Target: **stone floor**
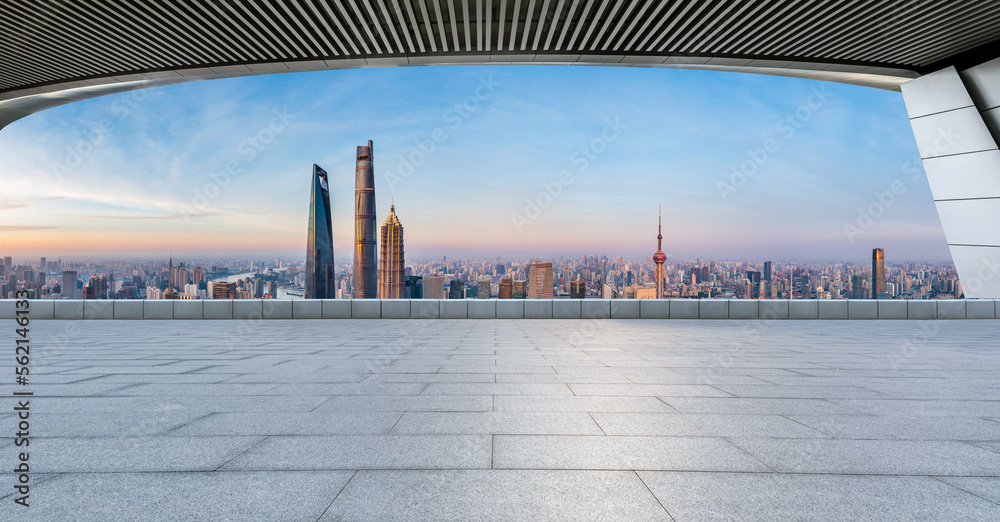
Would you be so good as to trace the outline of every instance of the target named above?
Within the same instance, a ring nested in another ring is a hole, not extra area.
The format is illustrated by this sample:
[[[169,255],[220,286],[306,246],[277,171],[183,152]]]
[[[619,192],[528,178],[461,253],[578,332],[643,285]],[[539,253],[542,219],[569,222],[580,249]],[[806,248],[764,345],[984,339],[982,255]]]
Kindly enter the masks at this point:
[[[12,503],[15,464],[12,355],[2,360],[6,406],[0,412],[1,520],[843,520],[999,520],[1000,506],[1000,321],[845,321],[315,320],[311,321],[41,321],[32,323],[31,400],[31,508]],[[8,320],[0,337],[9,347],[15,326]]]

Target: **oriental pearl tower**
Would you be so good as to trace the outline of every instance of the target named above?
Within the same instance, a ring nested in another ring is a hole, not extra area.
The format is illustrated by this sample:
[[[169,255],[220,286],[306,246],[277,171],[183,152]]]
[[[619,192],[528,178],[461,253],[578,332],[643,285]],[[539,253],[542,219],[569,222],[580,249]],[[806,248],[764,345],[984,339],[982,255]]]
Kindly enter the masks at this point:
[[[653,256],[653,260],[656,265],[656,299],[663,299],[663,285],[664,277],[663,266],[666,259],[666,255],[662,250],[662,210],[660,208],[658,220],[658,234],[657,238],[658,242],[658,250]]]

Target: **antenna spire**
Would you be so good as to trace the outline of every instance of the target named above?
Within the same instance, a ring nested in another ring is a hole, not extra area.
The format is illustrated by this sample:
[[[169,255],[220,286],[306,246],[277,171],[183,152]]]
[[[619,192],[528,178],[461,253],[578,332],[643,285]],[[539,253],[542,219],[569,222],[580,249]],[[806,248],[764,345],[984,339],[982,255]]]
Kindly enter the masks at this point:
[[[657,235],[658,241],[658,251],[662,251],[662,205],[660,205],[658,213],[658,237]]]

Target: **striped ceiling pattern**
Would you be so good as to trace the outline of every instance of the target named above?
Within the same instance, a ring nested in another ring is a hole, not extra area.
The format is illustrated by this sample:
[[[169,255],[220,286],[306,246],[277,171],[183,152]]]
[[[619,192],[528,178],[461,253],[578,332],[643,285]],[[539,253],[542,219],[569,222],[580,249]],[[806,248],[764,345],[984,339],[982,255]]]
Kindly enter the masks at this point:
[[[192,68],[316,60],[454,55],[502,56],[506,54],[675,56],[778,60],[861,65],[916,70],[1000,39],[1000,2],[979,0],[707,0],[685,1],[635,0],[202,0],[197,2],[89,0],[5,0],[0,6],[0,92],[77,80]]]

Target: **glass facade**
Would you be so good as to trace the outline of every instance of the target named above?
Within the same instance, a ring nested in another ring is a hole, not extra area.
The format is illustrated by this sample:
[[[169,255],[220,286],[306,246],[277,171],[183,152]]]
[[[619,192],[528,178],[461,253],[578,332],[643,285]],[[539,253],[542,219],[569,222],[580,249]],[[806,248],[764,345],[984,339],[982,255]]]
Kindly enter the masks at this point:
[[[314,164],[309,212],[304,297],[308,299],[325,299],[334,298],[336,293],[334,273],[332,225],[328,179],[326,171]]]

